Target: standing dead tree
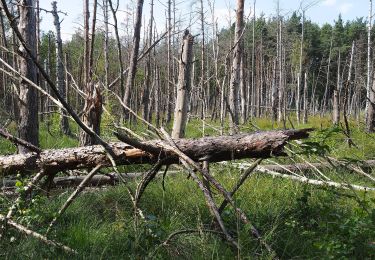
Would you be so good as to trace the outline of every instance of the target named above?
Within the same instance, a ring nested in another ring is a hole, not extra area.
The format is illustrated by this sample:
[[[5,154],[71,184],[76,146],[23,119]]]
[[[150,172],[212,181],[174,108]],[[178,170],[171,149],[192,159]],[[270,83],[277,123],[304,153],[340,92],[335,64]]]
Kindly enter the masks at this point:
[[[60,25],[60,21],[57,9],[57,2],[53,0],[52,5],[52,14],[54,18],[54,24],[56,31],[56,65],[57,83],[59,91],[62,96],[66,97],[66,93],[65,76],[63,61],[63,54],[61,34]],[[70,135],[71,133],[69,126],[69,123],[66,111],[64,109],[60,109],[61,116],[60,123],[60,128],[63,134]]]
[[[37,91],[26,82],[22,80],[19,86],[19,104],[18,102],[19,113],[18,132],[20,138],[36,146],[40,145],[38,136],[39,134],[38,111],[38,98]],[[32,55],[36,56],[36,28],[34,6],[34,1],[30,0],[21,0],[19,7],[19,21],[18,25],[19,31],[22,37],[32,53]],[[36,84],[37,80],[37,72],[36,67],[26,50],[21,46],[20,52],[22,55],[18,56],[19,70],[21,75],[24,76]],[[28,152],[29,150],[23,146],[17,146],[20,153]]]
[[[97,9],[97,0],[94,1],[93,6],[93,14],[91,30],[91,38],[89,31],[89,18],[90,14],[89,9],[89,0],[84,0],[84,39],[85,43],[84,48],[84,91],[87,95],[84,106],[83,110],[82,119],[83,123],[92,129],[96,134],[100,135],[100,125],[102,110],[102,97],[100,89],[98,85],[93,83],[93,57],[95,34],[96,17]],[[96,144],[97,142],[96,138],[86,132],[82,130],[80,133],[80,145],[89,145]]]
[[[140,39],[140,35],[142,23],[142,13],[144,0],[138,0],[136,9],[134,29],[132,50],[131,53],[130,61],[129,70],[127,77],[125,88],[125,92],[123,100],[126,105],[129,106],[130,104],[130,97],[131,90],[134,86],[135,77],[137,69],[138,58]],[[125,119],[129,118],[128,113],[129,112],[125,111]]]
[[[372,0],[369,0],[369,5],[368,26],[368,30],[367,53],[367,80],[366,85],[367,91],[366,98],[366,130],[369,132],[374,132],[375,130],[375,91],[374,80],[372,80],[373,75],[370,73],[372,73],[371,64],[371,43],[372,17]]]
[[[235,44],[233,54],[233,61],[231,71],[231,75],[229,95],[230,120],[230,128],[232,134],[238,132],[239,118],[239,95],[240,75],[240,71],[241,61],[243,53],[243,45],[242,34],[244,26],[244,0],[237,0],[236,20],[235,29],[235,35],[234,42]]]
[[[187,121],[187,116],[191,84],[191,69],[193,52],[193,48],[194,38],[187,29],[186,30],[182,41],[180,57],[179,64],[179,73],[177,89],[177,96],[174,117],[172,135],[173,138],[179,138],[184,136],[185,128]]]
[[[115,8],[112,2],[112,0],[108,0],[108,3],[111,10],[114,23],[113,25],[117,44],[117,48],[119,64],[119,69],[120,76],[119,74],[120,86],[120,91],[121,95],[124,95],[125,90],[124,83],[124,73],[123,75],[124,68],[123,61],[122,46],[119,34],[118,24],[117,15],[116,16],[118,6]]]
[[[149,118],[149,112],[151,115],[150,106],[151,108],[150,101],[150,88],[152,75],[151,62],[152,62],[151,57],[151,51],[150,51],[147,58],[146,71],[146,77],[144,85],[143,93],[142,98],[142,115],[143,119],[148,120]],[[151,0],[150,7],[150,18],[149,25],[148,38],[148,42],[147,44],[149,48],[152,45],[153,41],[153,24],[154,18],[153,14],[154,6],[154,2],[155,1]]]

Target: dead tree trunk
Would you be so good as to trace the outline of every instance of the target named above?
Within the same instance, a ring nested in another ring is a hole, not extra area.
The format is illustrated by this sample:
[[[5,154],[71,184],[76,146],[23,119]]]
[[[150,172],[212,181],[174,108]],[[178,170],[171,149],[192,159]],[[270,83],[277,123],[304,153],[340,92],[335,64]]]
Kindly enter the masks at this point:
[[[298,130],[284,130],[257,132],[245,134],[239,134],[231,136],[205,137],[197,139],[178,139],[174,140],[181,151],[195,161],[203,161],[214,162],[245,158],[267,158],[273,156],[280,156],[285,155],[283,148],[289,140],[293,140],[307,138],[311,129],[302,129]],[[4,176],[15,174],[19,172],[30,173],[41,169],[51,174],[63,170],[68,170],[94,167],[100,163],[104,167],[112,165],[103,147],[99,145],[62,149],[56,150],[46,150],[38,154],[34,153],[21,154],[5,156],[0,156],[0,174]],[[179,158],[173,151],[165,150],[165,141],[157,140],[139,143],[137,142],[130,145],[122,142],[110,143],[114,155],[113,157],[117,165],[140,164],[147,164],[154,163],[161,159],[166,164],[179,163]]]
[[[142,13],[144,0],[138,0],[137,3],[137,7],[135,17],[135,21],[133,39],[133,43],[130,60],[129,70],[125,87],[124,101],[125,105],[129,106],[130,104],[130,92],[134,85],[135,77],[137,69],[138,58],[140,39],[140,35],[142,20]],[[125,113],[125,119],[129,119],[129,114],[126,110]]]
[[[84,83],[86,96],[82,117],[82,122],[85,124],[97,134],[100,135],[100,126],[102,110],[102,97],[100,89],[98,84],[94,84],[93,79],[93,59],[95,35],[96,16],[97,10],[97,0],[94,0],[93,5],[93,14],[91,30],[91,40],[89,34],[89,1],[85,0],[85,16],[84,20],[85,42],[85,72],[84,76],[85,80]],[[84,146],[87,145],[92,145],[97,143],[97,139],[94,135],[90,135],[85,131],[81,128],[80,137],[80,145]]]
[[[108,5],[108,0],[103,0],[103,9],[104,29],[104,44],[103,48],[104,56],[104,73],[105,71],[104,83],[106,87],[107,88],[109,84],[109,25],[108,27],[109,20]],[[122,71],[119,72],[122,74]],[[109,95],[105,95],[106,97]]]
[[[38,136],[39,132],[38,113],[38,99],[37,90],[24,81],[22,81],[19,87],[19,111],[18,132],[20,138],[36,146],[40,145]],[[36,54],[36,28],[34,6],[34,1],[30,0],[21,0],[19,7],[19,21],[18,28],[25,42],[32,52],[35,58]],[[27,53],[21,44],[20,51],[23,54],[19,56],[19,70],[21,75],[26,77],[33,82],[37,83],[37,70],[32,60]],[[19,146],[18,150],[21,154],[30,151],[22,146]]]
[[[149,113],[151,113],[150,108],[150,89],[152,73],[151,62],[151,52],[152,54],[151,50],[148,55],[146,67],[146,77],[142,99],[142,115],[143,119],[147,121],[149,118]],[[152,44],[153,40],[153,21],[154,19],[153,14],[154,2],[155,1],[151,0],[150,5],[150,20],[148,36],[148,47],[150,48]]]
[[[56,31],[56,71],[57,83],[60,94],[64,97],[66,96],[66,91],[64,67],[62,59],[63,59],[62,41],[61,36],[60,23],[59,16],[57,10],[57,2],[53,0],[52,5],[52,14],[54,18],[54,24]],[[64,109],[60,109],[61,116],[60,121],[60,129],[63,134],[69,135],[71,134],[69,126],[69,123],[66,111]]]
[[[371,41],[372,19],[372,0],[369,0],[369,7],[368,28],[368,36],[367,49],[368,47],[367,54],[367,93],[366,98],[367,96],[366,103],[366,128],[367,132],[374,132],[375,130],[375,95],[374,90],[375,92],[375,85],[370,83],[375,82],[371,80]]]
[[[339,50],[338,58],[338,62],[337,81],[336,88],[334,89],[333,96],[333,124],[338,125],[340,121],[340,95],[341,77],[340,73],[341,63],[341,55]]]
[[[308,121],[308,93],[307,78],[307,74],[305,71],[304,76],[304,82],[303,99],[303,105],[304,103],[303,110],[303,122],[305,125]]]
[[[234,45],[233,60],[231,72],[231,76],[229,96],[230,118],[230,130],[232,134],[238,132],[239,118],[239,96],[240,74],[241,59],[243,52],[243,46],[242,35],[244,24],[243,20],[244,18],[244,0],[237,0],[236,21],[235,30]]]
[[[329,80],[330,70],[331,56],[332,50],[333,38],[333,34],[332,34],[330,43],[330,47],[328,60],[327,71],[326,82],[325,89],[323,97],[322,106],[322,110],[321,115],[324,116],[327,107],[327,103],[329,88],[329,84],[330,78]]]
[[[184,136],[185,128],[187,120],[187,116],[190,92],[191,84],[191,68],[193,52],[193,47],[194,37],[186,29],[183,39],[181,47],[181,51],[179,65],[179,75],[177,89],[177,96],[174,117],[172,134],[172,138],[176,139]]]
[[[299,66],[298,81],[297,87],[296,104],[296,110],[297,120],[299,124],[301,120],[300,119],[301,99],[300,94],[301,94],[302,74],[302,69],[303,71],[302,65],[303,55],[304,35],[304,28],[305,14],[305,10],[303,10],[302,15],[302,30],[300,48]]]
[[[114,29],[117,45],[117,51],[119,63],[119,70],[120,76],[119,74],[120,86],[120,96],[123,97],[124,95],[125,90],[124,85],[124,75],[123,73],[124,69],[123,62],[122,47],[120,38],[119,34],[117,17],[116,12],[117,14],[117,9],[114,8],[111,0],[108,0],[108,3],[111,10],[114,23]]]

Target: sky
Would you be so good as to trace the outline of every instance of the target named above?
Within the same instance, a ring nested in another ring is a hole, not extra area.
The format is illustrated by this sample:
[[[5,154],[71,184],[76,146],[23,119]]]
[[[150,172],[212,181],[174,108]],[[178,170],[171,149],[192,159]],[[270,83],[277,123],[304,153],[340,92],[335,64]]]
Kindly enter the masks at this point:
[[[368,13],[368,0],[304,0],[301,5],[305,7],[313,3],[317,3],[306,9],[305,14],[307,18],[321,25],[325,23],[333,23],[341,12],[344,21],[356,19],[358,17],[367,17]],[[66,13],[67,15],[60,14],[60,19],[63,19],[61,26],[62,36],[63,40],[69,40],[76,30],[82,26],[82,20],[83,0],[57,0],[57,5],[59,10]],[[228,26],[229,22],[234,20],[234,13],[236,0],[203,0],[205,4],[205,15],[207,23],[212,22],[212,14],[209,7],[209,3],[215,2],[215,15],[219,28]],[[176,0],[176,18],[180,18],[186,22],[180,27],[187,27],[189,22],[195,26],[199,25],[197,11],[200,6],[200,0]],[[168,0],[154,0],[154,14],[157,31],[162,34],[165,30],[166,4]],[[131,11],[135,0],[120,0],[117,18],[121,26],[120,34],[125,34],[125,22],[127,18],[132,20]],[[276,14],[277,0],[258,0],[256,3],[255,11],[256,17],[263,12],[265,16],[270,17]],[[292,12],[300,9],[301,4],[301,0],[280,0],[280,14],[286,16],[290,16]],[[41,12],[42,21],[41,24],[41,30],[47,32],[50,30],[54,31],[52,15],[49,13]],[[248,17],[253,14],[253,0],[245,0],[245,16]],[[50,10],[52,0],[40,0],[40,7]],[[145,0],[144,5],[144,12],[146,19],[149,17],[150,5],[150,0]],[[99,7],[97,18],[102,21],[102,12]],[[103,0],[98,0],[99,5]],[[118,0],[112,0],[114,4]]]

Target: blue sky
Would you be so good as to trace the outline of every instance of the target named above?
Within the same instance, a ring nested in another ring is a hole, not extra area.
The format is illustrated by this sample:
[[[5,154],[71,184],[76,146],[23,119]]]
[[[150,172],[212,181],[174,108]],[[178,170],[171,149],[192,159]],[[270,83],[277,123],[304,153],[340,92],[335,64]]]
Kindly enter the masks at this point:
[[[306,17],[319,24],[330,23],[337,19],[340,12],[345,20],[352,20],[356,18],[368,15],[368,0],[321,0],[306,11]],[[62,36],[64,40],[69,39],[74,32],[81,26],[82,22],[83,0],[57,0],[58,9],[67,13],[67,16],[60,15],[64,20],[61,25],[62,27]],[[215,0],[215,14],[219,27],[227,26],[234,18],[234,12],[236,0]],[[176,0],[180,3],[176,7],[177,11],[176,15],[185,21],[184,27],[187,23],[191,18],[193,24],[197,25],[197,15],[193,13],[198,7],[198,0]],[[166,0],[154,0],[155,16],[158,32],[164,31],[165,25]],[[273,16],[276,12],[276,0],[258,0],[255,7],[256,15],[263,13],[267,16]],[[280,4],[281,14],[288,16],[295,10],[299,10],[301,0],[280,0]],[[134,6],[135,0],[120,0],[120,6],[118,16],[119,23],[123,23],[127,17],[131,20],[131,15],[127,14],[126,9],[131,10],[131,6]],[[43,31],[54,30],[52,18],[51,14],[42,13],[42,21],[41,28]],[[208,3],[212,3],[214,0],[204,0],[205,4],[207,22],[211,22],[212,18]],[[245,14],[248,15],[252,12],[253,0],[245,0]],[[51,9],[51,0],[40,0],[40,7],[47,9]],[[150,0],[145,0],[144,7],[144,12],[147,18],[149,12]],[[302,3],[306,5],[317,0],[306,0]],[[102,12],[98,8],[98,19],[102,19]],[[125,32],[124,23],[121,27],[123,33]],[[100,4],[102,0],[97,0]],[[116,2],[116,0],[111,1]]]

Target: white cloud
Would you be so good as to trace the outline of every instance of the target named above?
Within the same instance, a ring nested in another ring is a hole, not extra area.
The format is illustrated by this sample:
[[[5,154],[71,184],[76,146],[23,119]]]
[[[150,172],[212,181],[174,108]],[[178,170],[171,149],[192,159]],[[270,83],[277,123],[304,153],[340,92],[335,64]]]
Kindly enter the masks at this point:
[[[322,4],[326,6],[334,6],[336,4],[336,0],[325,0]]]
[[[338,8],[339,8],[340,13],[344,15],[345,14],[349,12],[353,5],[354,4],[348,3],[342,3],[344,4],[340,4]]]

